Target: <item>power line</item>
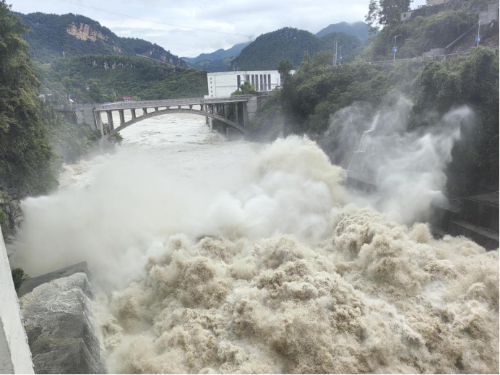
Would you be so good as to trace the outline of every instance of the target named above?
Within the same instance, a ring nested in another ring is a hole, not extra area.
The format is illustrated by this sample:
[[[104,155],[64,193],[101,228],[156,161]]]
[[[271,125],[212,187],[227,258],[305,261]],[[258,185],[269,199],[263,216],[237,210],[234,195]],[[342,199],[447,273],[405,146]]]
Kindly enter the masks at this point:
[[[89,8],[100,11],[120,16],[154,23],[167,25],[168,26],[180,27],[181,28],[195,30],[206,32],[210,32],[214,33],[225,34],[241,36],[249,38],[253,36],[235,33],[204,29],[193,27],[167,23],[165,22],[152,20],[128,15],[104,9],[99,8],[92,6],[83,4],[68,0],[58,0],[60,1],[83,7]]]

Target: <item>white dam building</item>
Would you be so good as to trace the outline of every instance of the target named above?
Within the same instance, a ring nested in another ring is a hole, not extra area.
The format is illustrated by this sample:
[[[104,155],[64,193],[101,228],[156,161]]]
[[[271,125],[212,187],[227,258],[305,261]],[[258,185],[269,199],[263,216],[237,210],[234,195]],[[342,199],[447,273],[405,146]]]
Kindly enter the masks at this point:
[[[208,93],[207,98],[228,97],[235,91],[245,82],[249,82],[257,92],[268,92],[282,86],[282,80],[278,71],[276,70],[268,70],[264,71],[239,71],[217,72],[207,73]]]

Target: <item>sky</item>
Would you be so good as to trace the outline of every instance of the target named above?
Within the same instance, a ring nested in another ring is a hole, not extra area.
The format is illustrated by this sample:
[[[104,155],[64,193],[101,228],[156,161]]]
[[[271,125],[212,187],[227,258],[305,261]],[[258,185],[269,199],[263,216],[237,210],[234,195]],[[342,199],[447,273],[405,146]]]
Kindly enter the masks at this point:
[[[23,13],[39,12],[61,14],[71,13],[84,15],[99,22],[119,36],[141,38],[157,44],[179,57],[194,57],[202,53],[209,53],[221,48],[227,49],[235,44],[253,40],[261,34],[285,27],[294,27],[315,33],[332,23],[362,21],[367,11],[369,0],[196,0],[10,0],[6,2],[12,5],[12,10]],[[424,4],[426,0],[415,0],[412,6]]]

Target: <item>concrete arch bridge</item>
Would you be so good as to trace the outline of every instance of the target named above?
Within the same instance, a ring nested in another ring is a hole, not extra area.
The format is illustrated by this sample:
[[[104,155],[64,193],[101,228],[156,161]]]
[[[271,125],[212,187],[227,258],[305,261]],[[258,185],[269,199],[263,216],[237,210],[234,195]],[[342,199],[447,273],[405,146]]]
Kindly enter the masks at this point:
[[[134,124],[146,119],[162,115],[180,113],[200,115],[205,117],[207,125],[212,129],[212,123],[214,119],[226,124],[226,135],[232,129],[244,134],[248,123],[253,117],[257,109],[258,97],[253,95],[242,95],[225,98],[215,98],[211,99],[197,98],[175,99],[152,101],[137,101],[123,102],[99,105],[88,105],[74,106],[69,109],[57,109],[72,117],[75,122],[89,124],[93,130],[100,130],[104,139]],[[234,120],[228,119],[228,109],[231,105],[234,109]],[[113,116],[113,112],[118,113],[119,121],[116,125]],[[108,125],[104,127],[103,116]],[[141,115],[137,113],[139,109],[143,111]],[[124,116],[130,111],[130,116]]]

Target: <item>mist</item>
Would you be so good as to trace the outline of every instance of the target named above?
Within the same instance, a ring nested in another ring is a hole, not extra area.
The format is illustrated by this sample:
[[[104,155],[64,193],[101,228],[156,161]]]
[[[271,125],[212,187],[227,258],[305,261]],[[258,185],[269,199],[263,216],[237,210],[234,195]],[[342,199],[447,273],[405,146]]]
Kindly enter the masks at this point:
[[[129,127],[125,145],[113,155],[106,155],[65,168],[63,188],[51,196],[27,199],[21,203],[26,219],[18,235],[14,262],[33,276],[85,260],[89,265],[96,294],[94,314],[109,373],[249,373],[472,372],[498,372],[498,251],[489,252],[466,238],[434,239],[427,224],[404,224],[417,218],[443,190],[443,174],[453,143],[460,136],[460,125],[471,113],[465,108],[451,112],[425,133],[407,133],[405,118],[412,104],[403,99],[381,116],[363,149],[366,157],[361,164],[375,179],[380,191],[370,195],[348,190],[343,183],[350,172],[333,163],[317,143],[305,137],[291,136],[266,145],[243,142],[223,142],[190,116],[180,116],[166,128],[164,118],[151,119],[147,127]],[[350,137],[345,146],[358,151],[360,137],[374,122],[368,107],[356,113],[357,106],[340,112],[346,125],[355,124],[354,135],[345,127],[339,133]],[[348,168],[351,159],[338,162]]]
[[[446,183],[445,169],[452,159],[451,152],[456,141],[460,139],[463,129],[473,122],[473,112],[466,106],[453,109],[440,118],[431,126],[410,131],[409,126],[410,116],[413,104],[402,96],[391,96],[385,100],[383,105],[377,109],[360,102],[335,114],[321,144],[333,161],[347,169],[350,177],[376,187],[376,191],[371,193],[351,192],[350,200],[365,205],[370,205],[400,223],[409,224],[419,221],[428,221],[432,203],[443,203],[446,199],[445,189]]]
[[[93,183],[80,190],[62,190],[58,193],[47,197],[26,199],[22,203],[25,220],[15,244],[16,252],[13,262],[19,264],[31,275],[37,275],[81,261],[87,261],[95,274],[96,280],[106,288],[124,287],[141,271],[146,259],[165,238],[176,233],[183,233],[194,239],[204,236],[244,237],[252,239],[266,238],[278,233],[293,233],[303,241],[319,242],[327,231],[331,207],[339,201],[343,190],[339,185],[343,174],[341,168],[331,165],[326,155],[311,141],[305,138],[291,137],[286,140],[280,139],[249,159],[220,170],[215,162],[205,161],[210,167],[210,173],[193,178],[184,176],[185,170],[165,167],[144,153],[129,153],[127,149],[101,160],[104,164],[99,166]],[[66,167],[66,172],[62,179],[67,186],[68,174],[73,175],[79,168]]]

